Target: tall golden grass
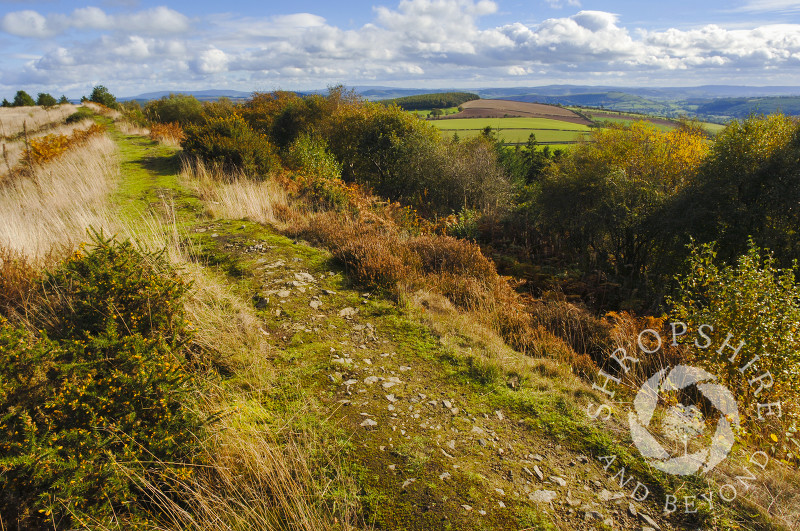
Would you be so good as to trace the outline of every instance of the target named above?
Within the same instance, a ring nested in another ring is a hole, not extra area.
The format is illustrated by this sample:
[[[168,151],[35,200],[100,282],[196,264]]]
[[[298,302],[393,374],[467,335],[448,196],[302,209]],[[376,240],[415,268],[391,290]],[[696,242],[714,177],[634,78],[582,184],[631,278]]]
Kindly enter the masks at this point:
[[[269,224],[281,229],[296,228],[303,225],[307,218],[302,207],[292,203],[286,189],[274,180],[256,181],[249,179],[242,173],[225,172],[221,169],[205,164],[201,161],[185,159],[182,168],[180,176],[183,183],[194,191],[204,201],[210,214],[216,218],[235,219],[245,218],[261,223]]]
[[[24,138],[16,138],[15,140],[2,143],[3,159],[0,162],[0,183],[11,174],[20,163],[25,155],[26,149],[26,143]],[[90,119],[79,121],[69,124],[64,124],[54,125],[50,128],[34,133],[29,134],[29,140],[33,140],[44,137],[47,135],[62,135],[67,136],[71,135],[76,131],[86,131],[96,123]]]
[[[113,216],[109,210],[108,197],[114,188],[119,176],[119,165],[114,142],[106,135],[92,137],[81,149],[68,152],[46,165],[35,167],[30,176],[7,181],[0,188],[0,246],[17,251],[35,260],[43,258],[59,247],[72,248],[86,239],[86,228],[92,226],[98,229],[107,228]]]
[[[0,108],[0,138],[11,138],[23,132],[23,126],[27,127],[28,133],[34,133],[49,128],[54,124],[60,123],[77,110],[78,106],[71,104],[61,104],[49,109],[39,106]]]

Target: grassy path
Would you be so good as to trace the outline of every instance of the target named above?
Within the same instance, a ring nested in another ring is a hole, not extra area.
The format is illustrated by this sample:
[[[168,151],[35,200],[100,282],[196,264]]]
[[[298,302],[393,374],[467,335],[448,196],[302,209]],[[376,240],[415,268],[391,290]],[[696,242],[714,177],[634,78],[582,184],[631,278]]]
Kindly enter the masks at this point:
[[[553,362],[532,360],[509,349],[492,335],[483,332],[434,297],[423,295],[413,304],[399,304],[354,286],[327,252],[284,237],[269,227],[245,220],[211,219],[200,200],[179,183],[177,150],[113,131],[120,152],[123,181],[115,199],[123,216],[133,220],[144,213],[163,214],[165,201],[173,203],[180,231],[192,242],[195,258],[212,274],[224,279],[229,292],[256,317],[261,335],[244,358],[230,352],[222,336],[216,345],[226,369],[222,384],[237,402],[230,412],[240,425],[255,429],[312,434],[319,448],[314,470],[320,484],[351,485],[323,493],[323,502],[336,511],[357,506],[365,524],[380,529],[640,529],[659,513],[659,501],[635,502],[593,456],[628,452],[587,422],[580,404],[597,396]],[[656,516],[661,530],[676,528]]]

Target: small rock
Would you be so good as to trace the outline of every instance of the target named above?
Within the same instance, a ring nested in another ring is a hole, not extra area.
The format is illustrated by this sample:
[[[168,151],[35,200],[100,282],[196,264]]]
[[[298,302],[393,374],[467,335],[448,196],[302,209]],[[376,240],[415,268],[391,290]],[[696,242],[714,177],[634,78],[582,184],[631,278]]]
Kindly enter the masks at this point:
[[[478,426],[473,426],[472,430],[471,428],[471,433],[479,435],[482,435],[484,432],[484,430]]]
[[[628,510],[629,514],[633,517],[637,516],[638,513],[636,508],[633,503],[629,503]]]
[[[404,489],[413,483],[417,481],[416,480],[415,478],[411,478],[409,479],[408,479],[403,483],[401,488]]]
[[[472,511],[472,507],[468,505],[464,504],[460,506],[465,509],[467,511]]]
[[[498,501],[498,506],[501,508],[505,508],[506,506],[503,501]]]
[[[451,402],[448,400],[443,400],[442,403],[444,408],[449,409],[450,409],[453,407]]]
[[[455,440],[451,440],[447,442],[447,447],[451,450],[455,450],[455,446],[456,446]]]
[[[530,500],[536,503],[550,503],[557,498],[557,493],[553,491],[547,490],[536,490],[528,495]]]
[[[598,521],[602,520],[602,516],[599,512],[591,510],[587,510],[584,514],[584,517],[586,521]]]
[[[544,459],[541,455],[537,454],[534,455],[530,457],[533,459],[539,462],[542,462]]]
[[[501,488],[495,488],[495,492],[500,495],[503,496],[505,496],[505,491]]]
[[[439,479],[443,481],[451,477],[451,474],[447,472],[443,472],[439,477]]]
[[[482,439],[478,439],[478,443],[481,447],[485,447],[487,446],[487,442],[486,440],[481,438]]]
[[[362,427],[368,428],[377,426],[377,422],[371,419],[367,418],[359,425]]]
[[[572,492],[568,491],[566,500],[568,504],[572,507],[577,507],[581,505],[581,500],[572,498]]]
[[[594,480],[593,483],[595,487],[600,488],[602,487],[602,483],[599,481],[598,480]]]
[[[388,469],[392,471],[394,471],[396,469],[396,465],[394,464],[390,464],[392,465],[388,465]]]
[[[557,484],[562,487],[564,487],[568,484],[564,478],[557,476],[549,476],[549,480],[552,482]]]
[[[313,309],[317,310],[318,309],[322,306],[322,302],[318,300],[315,299],[310,301],[309,306]]]
[[[340,309],[339,316],[342,317],[351,317],[357,313],[358,313],[358,310],[354,308],[350,307],[347,307],[341,310]]]
[[[411,370],[412,368],[408,366],[402,366],[398,369],[402,372],[406,372]]]
[[[621,499],[625,498],[625,493],[613,493],[605,489],[603,489],[598,495],[601,501],[607,502],[609,501]]]
[[[298,281],[311,282],[315,282],[315,281],[314,277],[310,274],[306,272],[298,272],[300,273],[295,273],[295,277]]]
[[[498,420],[502,421],[504,420],[504,416],[502,412],[503,411],[497,410],[494,412],[498,419]]]
[[[660,531],[661,529],[657,522],[652,518],[648,515],[640,512],[638,515],[641,520],[648,526],[653,527],[656,531]]]
[[[397,398],[392,394],[387,394],[389,395],[385,395],[385,397],[388,401],[393,403],[397,401]]]
[[[355,384],[358,383],[358,380],[354,379],[349,379],[342,383],[344,384],[344,385],[349,387],[350,386]]]
[[[290,296],[291,292],[288,290],[281,290],[277,292],[277,296],[281,298],[286,298]]]
[[[369,376],[364,379],[364,383],[370,385],[377,383],[380,379],[379,377],[373,376]]]
[[[534,471],[539,480],[542,481],[544,480],[544,476],[541,470],[538,466],[539,465],[534,465],[533,468]]]

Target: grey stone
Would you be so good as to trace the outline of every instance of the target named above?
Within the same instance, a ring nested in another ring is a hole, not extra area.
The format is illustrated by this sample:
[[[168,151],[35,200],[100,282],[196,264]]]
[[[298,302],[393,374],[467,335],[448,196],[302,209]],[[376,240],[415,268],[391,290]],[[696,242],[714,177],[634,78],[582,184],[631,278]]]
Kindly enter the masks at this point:
[[[557,493],[553,491],[547,490],[537,490],[528,495],[530,500],[536,503],[550,503],[556,499]]]

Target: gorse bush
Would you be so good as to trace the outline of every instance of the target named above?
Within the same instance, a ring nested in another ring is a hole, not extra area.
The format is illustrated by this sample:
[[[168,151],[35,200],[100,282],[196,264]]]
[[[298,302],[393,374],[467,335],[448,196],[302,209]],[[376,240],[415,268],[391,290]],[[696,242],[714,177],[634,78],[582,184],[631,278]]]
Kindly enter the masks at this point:
[[[93,136],[105,133],[105,127],[99,124],[93,124],[86,129],[76,129],[69,135],[61,135],[51,134],[40,137],[30,139],[29,143],[30,151],[24,162],[35,164],[43,164],[59,156],[69,149],[83,144]]]
[[[117,242],[95,234],[92,251],[85,254],[79,250],[56,270],[45,275],[42,284],[47,303],[43,325],[51,338],[89,338],[111,328],[146,337],[164,337],[177,342],[186,332],[182,299],[189,287],[169,265],[162,252],[154,253],[141,251],[128,240]]]
[[[168,265],[162,254],[139,251],[128,242],[119,242],[96,236],[89,253],[78,252],[35,284],[42,312],[38,317],[41,331],[36,335],[0,317],[0,514],[5,524],[20,528],[47,528],[68,529],[90,526],[109,526],[114,522],[127,522],[128,528],[145,523],[147,498],[139,489],[138,477],[162,485],[167,475],[174,478],[192,473],[180,463],[189,463],[201,422],[190,407],[192,382],[182,347],[189,337],[181,300],[188,287]],[[160,462],[175,463],[168,472]]]

